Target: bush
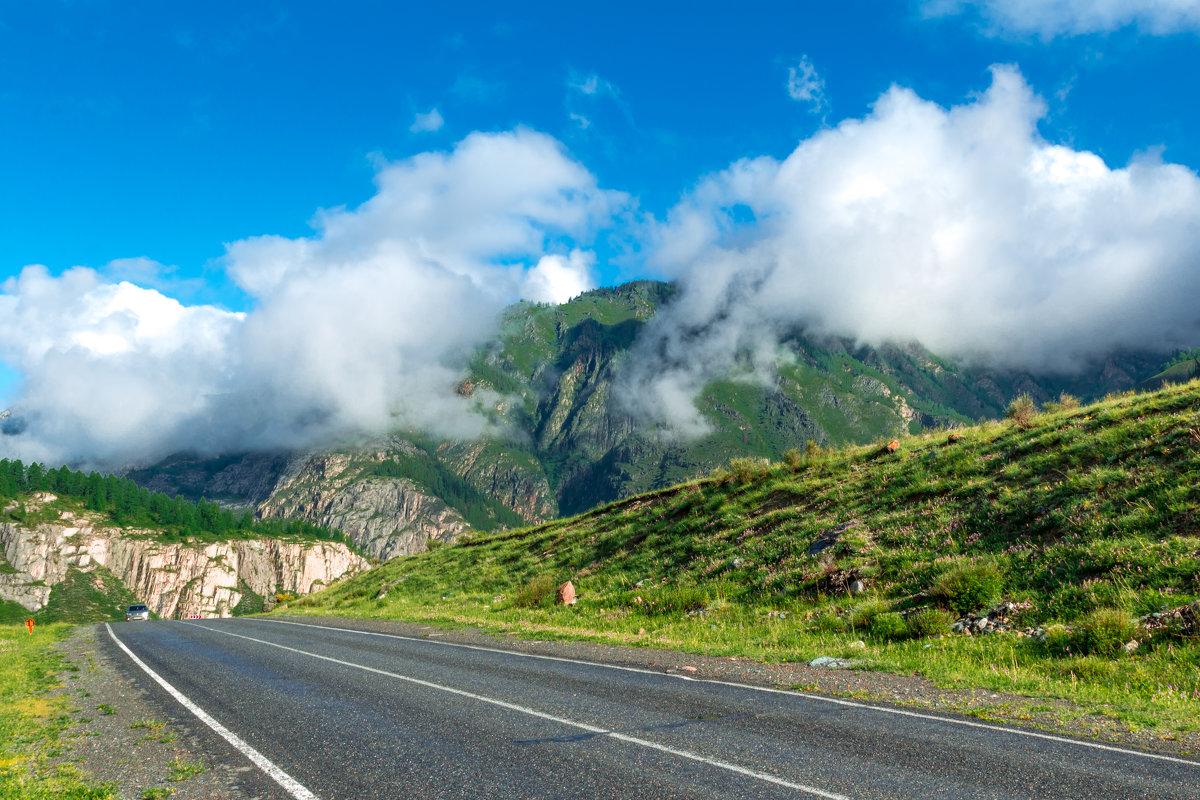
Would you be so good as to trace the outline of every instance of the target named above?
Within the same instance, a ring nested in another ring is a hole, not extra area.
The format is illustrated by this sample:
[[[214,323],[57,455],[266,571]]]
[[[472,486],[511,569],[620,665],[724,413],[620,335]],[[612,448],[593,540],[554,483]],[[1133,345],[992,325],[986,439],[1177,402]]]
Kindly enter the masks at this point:
[[[846,624],[844,619],[835,613],[830,612],[819,616],[814,619],[812,625],[817,631],[829,633],[839,633],[844,632],[846,628]]]
[[[805,458],[798,448],[791,448],[782,455],[786,466],[794,472],[798,471],[803,465]]]
[[[999,597],[1002,586],[1001,576],[996,566],[987,562],[961,565],[950,569],[939,576],[931,590],[932,595],[951,611],[961,614],[976,610],[993,604]]]
[[[888,611],[877,614],[870,623],[869,631],[872,637],[881,639],[892,640],[906,637],[909,632],[909,628],[902,615],[893,611]]]
[[[1025,429],[1031,427],[1037,412],[1037,405],[1028,393],[1022,393],[1012,400],[1006,410],[1006,418],[1011,419],[1018,428]]]
[[[909,635],[914,638],[923,638],[948,633],[954,618],[950,613],[941,609],[926,608],[912,614],[906,619]]]
[[[1101,608],[1087,614],[1077,625],[1071,638],[1075,650],[1081,654],[1091,654],[1111,656],[1120,654],[1124,645],[1137,636],[1138,628],[1129,615],[1119,609],[1109,608]]]
[[[887,605],[878,601],[869,601],[853,608],[850,613],[850,624],[852,628],[859,629],[870,629],[874,622],[875,618],[881,614],[885,613],[888,609]]]
[[[692,585],[681,585],[648,590],[638,595],[644,599],[640,610],[645,614],[651,616],[688,613],[705,610],[712,601],[709,591],[704,588]]]
[[[540,605],[549,598],[553,597],[558,585],[555,575],[544,573],[534,577],[529,583],[515,594],[512,599],[512,606],[523,608],[531,608]]]
[[[1080,407],[1080,401],[1074,396],[1063,391],[1060,395],[1057,401],[1052,401],[1045,404],[1044,409],[1050,412],[1056,412],[1076,409]]]
[[[731,473],[738,482],[745,483],[756,478],[760,478],[766,475],[769,469],[769,462],[762,458],[740,457],[731,460],[729,468]]]

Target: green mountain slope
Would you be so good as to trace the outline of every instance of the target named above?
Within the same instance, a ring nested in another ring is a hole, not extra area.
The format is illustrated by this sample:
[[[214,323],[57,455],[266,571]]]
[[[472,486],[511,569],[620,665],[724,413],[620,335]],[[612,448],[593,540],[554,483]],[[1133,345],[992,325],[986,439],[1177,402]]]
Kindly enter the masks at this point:
[[[300,515],[321,525],[342,526],[363,545],[369,538],[377,556],[398,551],[379,539],[396,533],[406,552],[430,537],[451,539],[465,524],[484,530],[513,523],[502,507],[529,521],[543,521],[702,475],[738,456],[778,458],[811,442],[824,446],[875,441],[936,426],[998,416],[1012,396],[1025,391],[1042,402],[1067,391],[1089,398],[1130,387],[1154,369],[1147,360],[1128,357],[1071,380],[960,369],[917,346],[871,348],[840,339],[816,338],[795,330],[785,343],[789,352],[772,381],[724,379],[708,385],[696,402],[712,430],[704,437],[686,442],[631,418],[616,397],[618,376],[640,331],[675,292],[667,283],[640,281],[618,287],[591,291],[562,306],[520,303],[507,310],[497,341],[476,354],[459,389],[461,394],[503,398],[492,413],[509,435],[482,440],[433,442],[404,431],[339,450],[340,455],[253,455],[204,460],[184,456],[129,475],[145,485],[234,505],[257,506],[262,514]],[[388,494],[404,498],[410,507],[388,520]],[[424,493],[435,501],[413,510],[413,492]],[[309,501],[289,502],[297,486],[307,487]],[[448,488],[456,476],[477,492]],[[439,485],[429,483],[433,472],[442,475]]]
[[[1138,723],[1196,728],[1195,698],[1200,696],[1200,467],[1200,380],[1151,394],[1118,396],[1091,406],[1058,408],[1032,417],[901,438],[894,453],[877,444],[792,456],[782,465],[738,459],[722,474],[631,498],[538,527],[472,537],[453,546],[389,562],[294,605],[292,610],[482,625],[493,630],[627,642],[712,653],[789,660],[841,655],[881,669],[918,670],[947,685],[972,683],[1010,691],[1065,696]],[[571,579],[580,599],[573,608],[553,605],[554,586]]]

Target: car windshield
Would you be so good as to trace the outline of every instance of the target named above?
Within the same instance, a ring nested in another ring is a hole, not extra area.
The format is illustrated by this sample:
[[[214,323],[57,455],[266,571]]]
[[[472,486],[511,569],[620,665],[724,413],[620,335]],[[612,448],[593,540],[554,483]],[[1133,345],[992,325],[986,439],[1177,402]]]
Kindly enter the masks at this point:
[[[129,607],[129,611],[133,612],[137,612],[144,611],[148,610],[145,605],[133,605]]]

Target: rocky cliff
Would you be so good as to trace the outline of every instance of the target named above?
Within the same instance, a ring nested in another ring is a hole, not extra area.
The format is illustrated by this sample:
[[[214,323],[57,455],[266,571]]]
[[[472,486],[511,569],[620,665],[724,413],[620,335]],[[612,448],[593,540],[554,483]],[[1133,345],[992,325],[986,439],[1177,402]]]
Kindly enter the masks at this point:
[[[421,489],[408,479],[371,476],[370,470],[398,449],[406,452],[414,447],[409,442],[393,441],[348,452],[344,451],[311,455],[297,460],[282,477],[273,496],[258,508],[262,517],[299,518],[346,533],[362,550],[373,557],[385,559],[424,550],[429,540],[452,541],[469,527],[462,516],[437,497]]]
[[[272,597],[278,593],[306,594],[367,567],[369,563],[340,543],[269,539],[235,540],[205,543],[166,543],[145,533],[104,526],[89,514],[61,511],[58,520],[29,525],[13,522],[0,523],[0,544],[6,569],[0,572],[0,600],[15,601],[32,612],[46,607],[54,587],[65,580],[72,569],[85,573],[108,570],[137,597],[163,618],[183,618],[194,615],[227,617],[246,596]],[[53,495],[40,495],[39,502],[53,501]]]

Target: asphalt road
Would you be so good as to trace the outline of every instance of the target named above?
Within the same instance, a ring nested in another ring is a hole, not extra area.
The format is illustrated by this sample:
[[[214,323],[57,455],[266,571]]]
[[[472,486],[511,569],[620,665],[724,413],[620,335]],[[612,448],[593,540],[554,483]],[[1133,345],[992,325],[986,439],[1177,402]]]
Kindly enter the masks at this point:
[[[357,800],[408,798],[795,798],[1200,798],[1200,763],[1005,730],[964,720],[636,670],[453,645],[429,639],[384,635],[265,619],[143,623],[111,626],[110,631],[126,649],[118,659],[165,702],[190,702],[245,745],[242,753],[213,734],[214,759],[258,759],[260,796]],[[131,654],[177,692],[173,694],[145,673]]]

